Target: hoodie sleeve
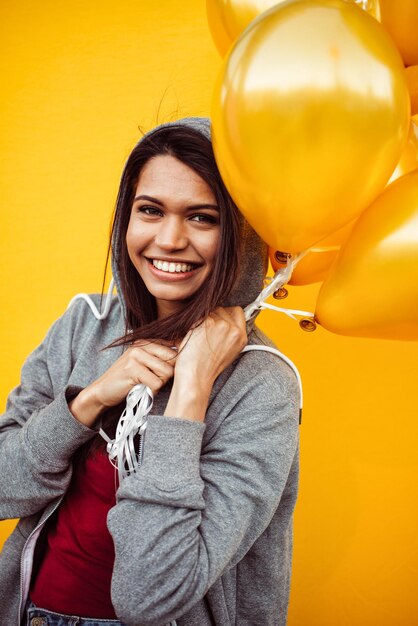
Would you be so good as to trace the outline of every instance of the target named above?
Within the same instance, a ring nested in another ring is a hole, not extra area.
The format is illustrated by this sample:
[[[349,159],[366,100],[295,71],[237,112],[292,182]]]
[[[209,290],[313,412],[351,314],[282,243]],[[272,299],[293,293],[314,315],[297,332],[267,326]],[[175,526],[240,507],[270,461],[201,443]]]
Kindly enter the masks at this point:
[[[64,493],[71,477],[71,458],[77,448],[96,434],[95,430],[88,428],[77,421],[69,411],[68,401],[80,391],[80,387],[66,386],[72,368],[72,342],[76,316],[74,312],[78,305],[69,310],[52,326],[45,339],[29,356],[22,369],[20,385],[11,392],[7,401],[6,411],[0,418],[0,519],[28,516],[44,508],[46,504]]]
[[[117,503],[108,516],[108,526],[115,542],[116,558],[112,581],[112,600],[119,619],[131,626],[167,623],[184,614],[202,598],[211,586],[225,571],[238,563],[268,526],[279,505],[298,448],[298,412],[299,390],[294,374],[282,361],[271,355],[251,353],[240,358],[247,366],[237,368],[228,379],[210,410],[223,412],[221,424],[201,449],[205,425],[186,420],[155,415],[149,418],[145,440],[143,464],[138,472],[124,479],[117,493]]]

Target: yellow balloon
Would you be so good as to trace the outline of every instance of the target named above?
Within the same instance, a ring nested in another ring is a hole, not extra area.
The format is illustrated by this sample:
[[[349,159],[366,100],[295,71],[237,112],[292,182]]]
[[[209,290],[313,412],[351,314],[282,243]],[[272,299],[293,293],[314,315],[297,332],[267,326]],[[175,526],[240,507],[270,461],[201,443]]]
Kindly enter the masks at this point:
[[[418,65],[414,65],[406,68],[406,78],[410,97],[411,103],[411,115],[414,115],[418,113]]]
[[[288,0],[206,0],[206,8],[209,27],[215,44],[222,57],[224,57],[234,42],[251,22],[262,13],[271,8]],[[378,0],[347,0],[352,2],[364,10],[377,19],[379,19],[379,7]]]
[[[300,286],[310,284],[317,282],[322,282],[326,277],[333,263],[337,256],[341,246],[348,238],[351,232],[355,222],[351,223],[334,233],[319,242],[306,253],[296,265],[288,282],[289,285]],[[276,251],[269,247],[269,254],[272,267],[276,271],[280,268],[285,266],[285,262],[280,262],[280,254],[276,255]]]
[[[210,30],[215,44],[221,56],[225,56],[232,44],[251,22],[259,15],[265,11],[285,0],[207,0],[206,3],[207,16]]]
[[[389,184],[401,176],[413,170],[418,168],[418,115],[411,117],[408,138],[397,166],[390,179]]]
[[[352,0],[361,8],[374,17],[375,19],[380,20],[380,9],[379,0]]]
[[[418,4],[417,0],[379,0],[380,8],[381,23],[387,30],[395,42],[403,58],[405,65],[418,65]]]
[[[319,293],[315,316],[318,322],[330,331],[345,335],[402,340],[418,340],[418,169],[393,182],[358,219],[349,238],[340,253]]]
[[[288,282],[289,285],[300,286],[323,281],[326,277],[330,268],[338,253],[339,247],[332,250],[327,249],[320,252],[310,250],[304,258],[300,261],[293,271],[292,276]],[[269,248],[269,255],[271,264],[274,270],[284,267],[284,263],[277,263],[276,252],[273,248]]]
[[[222,176],[232,197],[260,236],[275,249],[295,254],[306,249],[357,217],[383,189],[398,161],[407,136],[409,120],[409,99],[402,61],[396,48],[379,22],[352,4],[341,0],[295,0],[275,7],[253,22],[233,47],[224,63],[215,87],[212,110],[214,151]]]

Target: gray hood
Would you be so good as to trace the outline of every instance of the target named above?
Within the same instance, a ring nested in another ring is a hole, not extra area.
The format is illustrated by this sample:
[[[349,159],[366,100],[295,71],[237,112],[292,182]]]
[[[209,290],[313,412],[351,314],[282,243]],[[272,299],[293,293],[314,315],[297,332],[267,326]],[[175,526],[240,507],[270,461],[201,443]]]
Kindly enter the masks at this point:
[[[226,306],[238,306],[245,307],[256,299],[263,287],[263,282],[267,269],[268,258],[266,246],[242,215],[242,257],[240,271],[234,287],[229,295],[222,304]],[[162,124],[153,129],[141,138],[140,144],[144,137],[149,137],[160,129],[168,127],[185,126],[198,131],[211,141],[211,124],[209,118],[197,117],[188,117],[173,122]],[[114,232],[112,244],[113,253],[112,258],[112,271],[119,297],[121,297],[120,278],[116,261],[121,244],[118,232]]]

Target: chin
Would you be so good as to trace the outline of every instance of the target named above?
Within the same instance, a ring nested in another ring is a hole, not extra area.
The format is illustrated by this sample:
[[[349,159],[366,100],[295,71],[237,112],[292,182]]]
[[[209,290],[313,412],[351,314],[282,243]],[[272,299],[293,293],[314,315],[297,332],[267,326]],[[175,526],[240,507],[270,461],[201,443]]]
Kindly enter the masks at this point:
[[[172,304],[177,303],[181,306],[184,306],[187,302],[194,294],[195,290],[191,291],[178,291],[162,289],[149,289],[150,293],[154,296],[157,301],[160,300],[165,301]]]

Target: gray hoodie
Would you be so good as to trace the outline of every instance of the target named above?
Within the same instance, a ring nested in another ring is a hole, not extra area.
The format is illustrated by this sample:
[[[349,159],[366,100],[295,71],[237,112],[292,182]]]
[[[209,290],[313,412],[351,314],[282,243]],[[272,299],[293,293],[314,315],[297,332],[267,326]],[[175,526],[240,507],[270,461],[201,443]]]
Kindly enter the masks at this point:
[[[164,625],[174,619],[179,626],[282,625],[286,623],[292,552],[292,516],[297,494],[299,386],[291,368],[273,353],[252,351],[242,355],[220,375],[214,384],[204,424],[163,416],[172,384],[166,385],[156,397],[146,432],[143,461],[139,470],[124,479],[116,493],[116,506],[109,511],[108,528],[114,540],[116,555],[112,579],[112,601],[118,618],[128,626]],[[101,349],[125,332],[125,309],[119,295],[114,297],[107,318],[97,321],[85,301],[77,300],[51,328],[43,342],[27,359],[22,370],[21,384],[10,393],[5,414],[0,419],[0,518],[21,518],[0,555],[0,626],[18,626],[28,592],[33,565],[38,556],[37,541],[44,524],[58,506],[71,481],[73,453],[98,433],[99,425],[91,429],[78,422],[67,409],[69,400],[103,373],[119,357],[123,348]],[[245,221],[242,228],[244,242],[241,274],[226,304],[248,305],[260,291],[265,268],[265,247]],[[249,334],[249,344],[274,345],[254,325]],[[208,121],[192,118],[178,123],[191,125],[208,136]],[[117,287],[119,282],[114,258],[113,269]]]

